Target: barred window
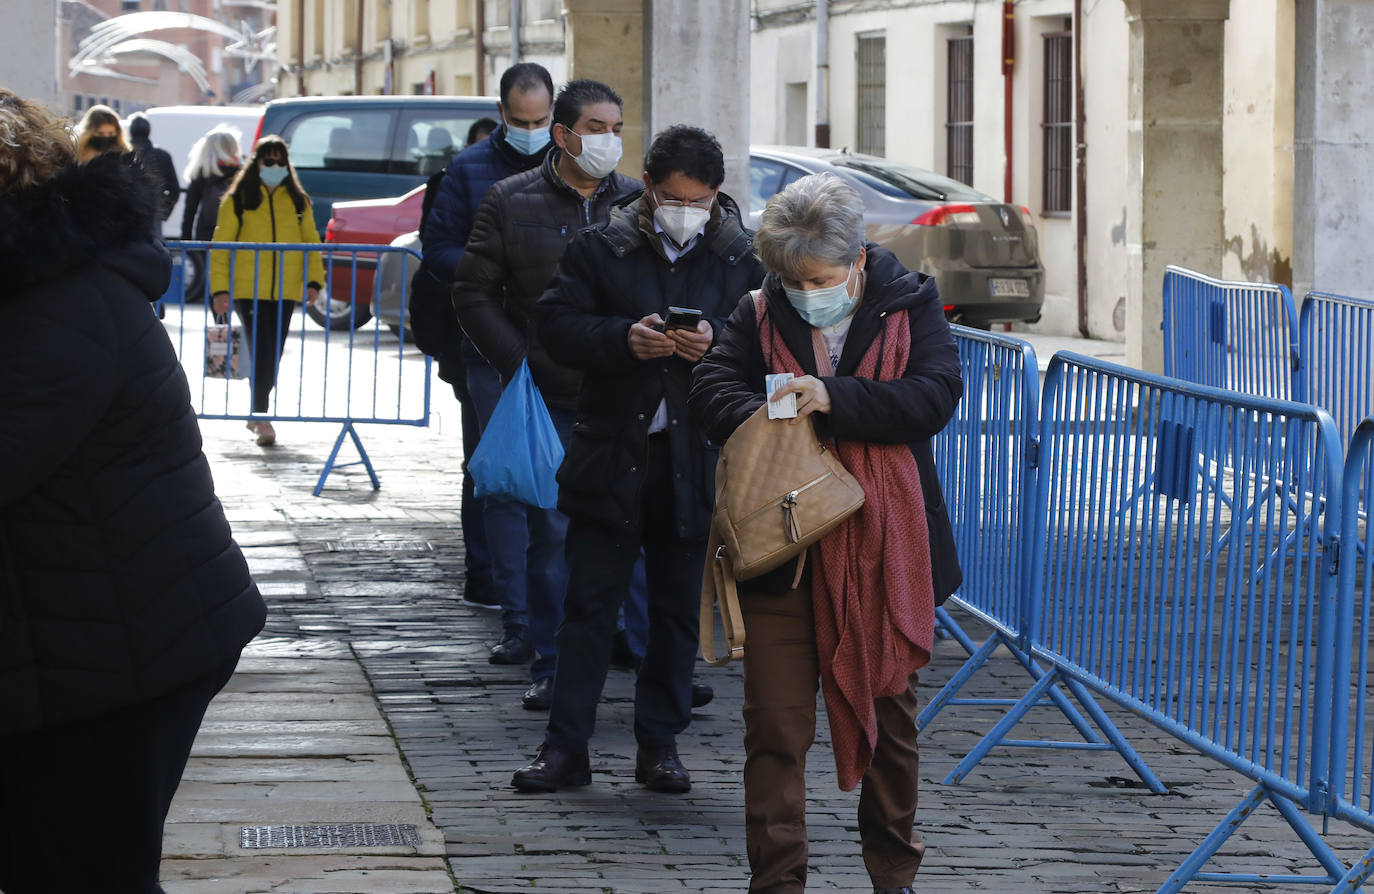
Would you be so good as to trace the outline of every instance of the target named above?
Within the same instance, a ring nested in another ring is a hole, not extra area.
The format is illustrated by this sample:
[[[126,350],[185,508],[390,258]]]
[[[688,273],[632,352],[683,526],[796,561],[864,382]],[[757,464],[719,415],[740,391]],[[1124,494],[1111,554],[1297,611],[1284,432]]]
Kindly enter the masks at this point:
[[[857,104],[858,112],[856,148],[858,152],[881,156],[885,155],[885,104],[886,82],[885,59],[885,34],[870,36],[860,36],[858,40]]]
[[[1072,210],[1073,152],[1073,73],[1072,36],[1068,32],[1044,34],[1044,102],[1042,174],[1043,182],[1043,212],[1047,214],[1067,214]]]
[[[949,177],[969,185],[973,183],[973,107],[974,99],[973,36],[967,36],[948,39],[947,76],[947,111],[946,118],[947,140],[947,173]]]

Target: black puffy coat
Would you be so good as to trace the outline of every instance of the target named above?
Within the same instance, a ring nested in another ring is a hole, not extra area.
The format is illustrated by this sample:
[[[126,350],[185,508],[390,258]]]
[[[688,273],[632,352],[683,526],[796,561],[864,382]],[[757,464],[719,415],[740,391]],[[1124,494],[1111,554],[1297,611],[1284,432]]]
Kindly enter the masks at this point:
[[[234,170],[212,176],[198,176],[191,181],[186,191],[186,198],[181,225],[181,239],[211,241],[215,228],[220,204],[238,171]]]
[[[0,199],[0,261],[7,275],[0,293],[0,534],[0,736],[34,730],[156,698],[231,661],[264,624],[266,610],[214,492],[186,379],[166,332],[149,305],[170,282],[170,261],[163,247],[150,239],[157,201],[140,171],[107,155],[63,172],[46,184]]]
[[[581,229],[606,222],[614,206],[643,189],[640,182],[613,171],[589,199],[567,184],[556,170],[561,153],[555,149],[547,154],[541,167],[501,180],[489,190],[477,212],[467,246],[458,265],[452,300],[464,332],[505,382],[511,378],[527,356],[536,385],[548,404],[574,409],[581,382],[580,372],[552,361],[532,328],[535,303],[553,280],[558,263],[571,240]]]
[[[158,220],[166,220],[172,213],[182,191],[172,158],[165,150],[155,147],[147,137],[131,137],[130,142],[135,155],[141,165],[152,175],[158,186]]]
[[[654,312],[666,317],[669,305],[700,309],[718,337],[740,296],[759,286],[764,272],[752,250],[753,234],[743,226],[737,206],[722,192],[705,231],[691,250],[670,264],[642,209],[643,200],[632,200],[615,209],[605,225],[581,231],[565,252],[555,283],[538,302],[538,332],[552,360],[583,371],[576,423],[559,475],[559,508],[570,516],[593,520],[620,530],[641,525],[641,493],[644,483],[648,428],[660,400],[667,400],[672,463],[677,476],[673,494],[680,538],[705,538],[714,502],[714,468],[718,452],[687,416],[687,398],[694,366],[678,356],[644,362],[634,357],[628,345],[629,326]]]
[[[928,527],[935,598],[940,603],[958,588],[962,580],[952,532],[933,458],[931,440],[950,421],[964,389],[957,347],[943,313],[934,278],[907,270],[890,251],[870,243],[867,247],[866,284],[834,375],[823,379],[832,402],[829,413],[815,416],[818,431],[823,437],[885,444],[908,443],[920,473]],[[765,401],[763,349],[752,298],[747,296],[738,305],[716,344],[696,369],[690,400],[693,419],[721,444]],[[908,311],[911,337],[910,358],[903,378],[882,382],[854,376],[859,363],[881,331],[885,315],[902,310]],[[789,303],[778,277],[770,273],[763,283],[769,318],[807,375],[817,375],[810,327]],[[792,564],[750,583],[757,590],[782,591],[791,583]]]

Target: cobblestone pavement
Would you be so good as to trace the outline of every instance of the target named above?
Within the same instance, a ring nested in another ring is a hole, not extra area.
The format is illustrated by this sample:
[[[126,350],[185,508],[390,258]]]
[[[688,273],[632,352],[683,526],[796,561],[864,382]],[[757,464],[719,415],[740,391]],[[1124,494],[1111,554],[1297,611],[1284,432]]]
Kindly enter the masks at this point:
[[[518,795],[509,788],[510,774],[531,756],[541,739],[544,717],[520,708],[524,671],[489,665],[485,653],[500,631],[496,615],[461,606],[457,407],[437,379],[432,428],[369,427],[361,432],[384,486],[374,493],[360,468],[335,472],[320,498],[309,495],[336,432],[330,426],[280,423],[278,447],[258,449],[237,423],[202,423],[219,490],[271,609],[266,635],[290,640],[340,640],[358,657],[432,820],[442,830],[455,883],[460,891],[740,892],[748,886],[743,842],[741,680],[738,668],[701,668],[700,679],[716,687],[716,700],[698,712],[679,745],[695,785],[686,797],[651,794],[633,782],[632,677],[612,670],[598,721],[591,787],[554,796]],[[1152,892],[1250,787],[1244,779],[1122,711],[1109,712],[1172,791],[1159,797],[1131,786],[1127,767],[1114,754],[1001,748],[959,787],[937,784],[998,716],[998,709],[953,707],[923,736],[922,799],[917,825],[930,848],[917,884],[920,891]],[[838,791],[823,723],[810,771],[811,890],[870,891],[856,844],[856,794]],[[1315,864],[1291,831],[1267,805],[1245,825],[1210,868],[1281,873],[1312,872]],[[1000,656],[975,680],[972,694],[1006,696],[1022,694],[1027,679],[1011,660]],[[942,641],[921,682],[926,699],[957,669],[964,655],[952,641]],[[1073,739],[1072,729],[1047,708],[1017,731],[1023,737]],[[1329,840],[1346,861],[1361,855],[1371,842],[1347,826],[1333,823]],[[1195,884],[1188,891],[1244,891],[1244,887]],[[1283,883],[1260,890],[1312,890]]]

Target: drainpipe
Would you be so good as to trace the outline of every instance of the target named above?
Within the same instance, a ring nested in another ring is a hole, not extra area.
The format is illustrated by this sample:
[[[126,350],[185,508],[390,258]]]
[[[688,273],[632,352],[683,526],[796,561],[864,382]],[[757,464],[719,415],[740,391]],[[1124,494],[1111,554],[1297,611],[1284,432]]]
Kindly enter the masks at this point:
[[[521,53],[521,32],[522,28],[523,0],[511,0],[510,23],[511,65],[520,63]]]
[[[295,7],[296,51],[298,87],[298,95],[306,96],[305,79],[305,0],[297,0]]]
[[[1004,141],[1005,163],[1004,202],[1013,203],[1013,95],[1015,55],[1015,35],[1014,0],[1003,0],[1004,16],[1002,41],[1004,86]]]
[[[359,96],[363,95],[364,16],[365,0],[357,0],[355,27],[355,36],[354,57],[355,61],[354,84],[354,95]]]
[[[829,0],[817,0],[816,5],[817,30],[816,35],[816,107],[815,146],[819,148],[830,148],[828,39],[829,19]]]
[[[1085,250],[1087,241],[1086,195],[1087,191],[1085,113],[1082,52],[1082,0],[1074,0],[1072,35],[1074,54],[1075,113],[1076,178],[1076,199],[1074,205],[1076,221],[1077,256],[1077,312],[1079,333],[1083,337],[1089,337],[1087,294],[1087,274]]]
[[[485,35],[485,0],[473,0],[474,14],[474,54],[476,62],[475,81],[475,93],[479,96],[486,96],[486,58]]]

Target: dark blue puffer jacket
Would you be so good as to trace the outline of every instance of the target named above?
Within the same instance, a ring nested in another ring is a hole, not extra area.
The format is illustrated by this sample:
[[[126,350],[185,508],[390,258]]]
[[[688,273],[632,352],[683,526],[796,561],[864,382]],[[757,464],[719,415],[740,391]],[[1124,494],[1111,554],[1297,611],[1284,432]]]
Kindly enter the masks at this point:
[[[505,127],[502,123],[487,140],[465,148],[448,166],[424,227],[423,242],[424,267],[441,283],[452,283],[470,233],[477,210],[491,186],[503,179],[539,166],[550,146],[533,155],[521,155],[505,141]]]
[[[0,198],[0,261],[7,275],[0,289],[0,522],[0,737],[48,727],[151,700],[232,662],[263,625],[266,611],[214,491],[185,375],[167,334],[148,303],[164,292],[171,273],[166,249],[151,239],[157,208],[152,185],[139,170],[108,154],[28,190]]]

